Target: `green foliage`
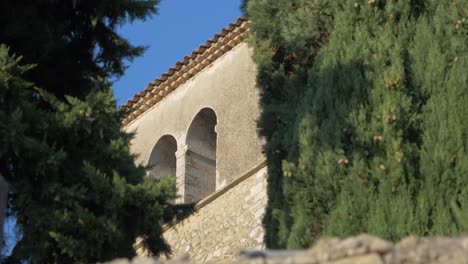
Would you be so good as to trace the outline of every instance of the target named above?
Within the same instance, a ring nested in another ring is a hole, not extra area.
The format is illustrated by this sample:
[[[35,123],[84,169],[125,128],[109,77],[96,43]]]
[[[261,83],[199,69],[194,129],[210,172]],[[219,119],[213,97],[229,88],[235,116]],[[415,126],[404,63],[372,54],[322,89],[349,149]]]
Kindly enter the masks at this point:
[[[162,223],[178,216],[183,216],[190,207],[184,208],[171,205],[167,202],[175,197],[175,182],[169,178],[159,182],[145,179],[145,168],[134,165],[135,157],[129,152],[129,143],[132,136],[122,131],[120,126],[122,114],[116,107],[116,103],[107,79],[121,76],[125,68],[125,62],[143,53],[144,48],[132,45],[115,32],[118,27],[128,22],[145,19],[156,12],[157,0],[82,1],[78,0],[56,1],[47,0],[31,1],[7,1],[0,1],[0,43],[10,46],[11,52],[3,45],[0,49],[0,172],[10,184],[10,211],[16,218],[22,237],[14,249],[13,254],[7,261],[29,260],[33,263],[87,263],[106,260],[117,257],[129,257],[135,254],[133,244],[138,236],[152,254],[168,253],[170,249],[162,238]],[[35,67],[19,65],[20,58],[8,53],[22,54],[22,62]]]
[[[420,149],[420,172],[424,177],[422,189],[417,198],[417,215],[426,226],[419,231],[429,235],[442,234],[456,235],[460,230],[461,223],[454,221],[455,216],[451,210],[452,204],[465,210],[461,214],[466,214],[468,195],[468,131],[468,122],[466,122],[468,95],[468,28],[468,4],[464,2],[449,4],[442,4],[434,6],[430,11],[431,16],[424,17],[417,26],[415,33],[415,39],[409,50],[414,85],[420,92],[425,104],[421,106],[423,123],[420,125],[423,131]],[[435,40],[431,46],[426,45],[429,39]]]
[[[269,202],[265,219],[267,246],[296,248],[309,246],[319,235],[345,236],[366,232],[394,240],[409,234],[430,235],[455,235],[466,230],[466,224],[457,219],[466,214],[468,202],[467,162],[468,146],[468,123],[462,119],[466,115],[468,99],[468,5],[462,1],[361,1],[251,0],[245,6],[252,23],[250,42],[255,51],[254,58],[259,67],[258,82],[261,89],[263,110],[259,125],[260,131],[267,140],[266,149],[269,171]]]
[[[26,64],[38,64],[35,68],[27,73],[27,79],[33,80],[38,85],[58,96],[69,95],[83,97],[91,90],[92,82],[88,76],[118,77],[123,74],[125,67],[124,60],[130,60],[142,54],[144,47],[134,46],[116,32],[117,28],[125,23],[137,20],[143,20],[157,12],[156,5],[160,0],[95,0],[91,1],[77,0],[37,0],[33,1],[1,0],[0,5],[0,42],[9,46],[14,53],[21,54]]]
[[[116,103],[108,83],[103,80],[93,80],[93,87],[84,100],[67,96],[65,102],[58,99],[53,95],[35,87],[21,77],[32,67],[19,65],[20,58],[9,55],[8,49],[3,44],[0,48],[0,127],[0,149],[1,173],[11,185],[11,211],[15,215],[23,237],[18,243],[10,260],[30,260],[34,263],[87,263],[106,260],[117,257],[129,257],[135,254],[133,245],[137,237],[141,237],[143,242],[154,255],[171,250],[162,238],[162,222],[170,220],[181,211],[167,202],[175,197],[175,183],[173,179],[166,179],[159,182],[145,178],[145,168],[134,166],[134,157],[129,151],[130,135],[120,130],[121,114],[115,107]]]

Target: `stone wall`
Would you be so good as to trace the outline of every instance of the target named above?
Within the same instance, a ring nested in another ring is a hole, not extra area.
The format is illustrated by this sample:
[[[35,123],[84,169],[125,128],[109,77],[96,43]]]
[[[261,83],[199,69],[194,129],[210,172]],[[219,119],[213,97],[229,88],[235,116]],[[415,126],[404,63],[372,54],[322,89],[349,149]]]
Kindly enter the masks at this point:
[[[468,264],[468,237],[451,238],[447,237],[420,237],[412,236],[404,238],[399,242],[395,243],[365,234],[344,239],[334,238],[321,238],[310,250],[290,251],[285,250],[281,251],[259,251],[251,250],[241,253],[239,259],[233,262],[240,264],[253,264],[257,263],[268,264],[293,263],[326,264]],[[188,261],[179,263],[193,263]]]
[[[172,248],[174,257],[187,254],[194,263],[210,262],[236,258],[240,250],[246,248],[264,249],[263,239],[264,235],[262,220],[267,202],[266,187],[266,165],[262,163],[245,173],[236,181],[206,198],[197,204],[197,210],[193,215],[169,228],[165,231],[164,236]]]
[[[450,237],[418,237],[412,236],[404,238],[399,243],[394,243],[375,237],[364,234],[357,236],[344,239],[332,238],[321,238],[311,249],[303,250],[245,250],[239,253],[236,259],[213,262],[226,264],[230,263],[243,264],[281,264],[285,263],[292,264],[468,264],[468,237],[448,238]],[[163,263],[184,264],[199,263],[198,261],[194,261],[187,256],[182,256],[167,262],[151,258],[138,257],[132,260],[120,259],[108,263],[110,264],[159,264]]]

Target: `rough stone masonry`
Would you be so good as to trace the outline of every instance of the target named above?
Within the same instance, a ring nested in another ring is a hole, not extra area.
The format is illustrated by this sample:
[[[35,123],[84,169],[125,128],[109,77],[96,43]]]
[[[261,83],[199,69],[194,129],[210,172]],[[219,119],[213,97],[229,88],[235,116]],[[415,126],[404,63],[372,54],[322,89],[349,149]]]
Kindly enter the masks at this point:
[[[171,247],[173,256],[190,255],[190,259],[195,263],[203,263],[234,259],[242,249],[246,247],[260,250],[264,248],[264,233],[262,222],[267,200],[266,187],[266,168],[263,163],[250,171],[233,184],[222,190],[223,193],[215,193],[199,203],[196,212],[186,219],[167,228],[164,233],[164,238]],[[145,254],[144,249],[139,249],[139,254]]]
[[[380,264],[468,264],[468,237],[453,238],[443,237],[436,237],[424,238],[412,236],[404,238],[396,244],[379,238],[364,234],[358,236],[345,239],[331,238],[324,238],[319,240],[311,249],[295,251],[282,250],[278,251],[272,250],[261,251],[257,250],[245,250],[239,253],[236,259],[223,261],[211,262],[212,263],[263,264]],[[182,256],[167,262],[163,262],[153,258],[138,257],[132,260],[120,259],[110,262],[112,264],[146,264],[169,263],[177,264],[200,263],[187,256]]]

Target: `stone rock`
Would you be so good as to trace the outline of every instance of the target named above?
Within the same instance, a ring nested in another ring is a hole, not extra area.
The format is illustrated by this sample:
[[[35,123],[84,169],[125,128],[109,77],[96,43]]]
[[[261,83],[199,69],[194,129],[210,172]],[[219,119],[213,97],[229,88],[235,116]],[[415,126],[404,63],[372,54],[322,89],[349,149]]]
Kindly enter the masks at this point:
[[[102,263],[105,264],[156,264],[160,263],[159,261],[154,258],[148,257],[143,257],[137,256],[131,260],[124,258],[119,258],[108,262]]]
[[[274,251],[270,250],[262,251],[254,250],[241,252],[240,259],[231,263],[252,264],[258,263],[273,264],[281,263],[300,264],[400,264],[468,264],[468,237],[462,238],[454,238],[438,237],[428,238],[408,237],[403,239],[396,246],[394,243],[375,237],[365,234],[341,240],[337,238],[321,238],[311,249],[298,251]]]
[[[411,236],[403,239],[397,244],[365,234],[344,239],[332,238],[322,238],[309,250],[269,250],[247,249],[243,250],[236,256],[227,253],[221,258],[210,258],[208,255],[202,258],[200,254],[190,260],[188,255],[162,262],[152,258],[137,257],[132,260],[118,259],[106,264],[152,264],[165,263],[172,264],[205,263],[231,264],[235,263],[240,264],[468,264],[468,237],[456,238],[438,237],[422,238]],[[210,256],[216,256],[223,252],[235,252],[235,248],[224,247],[220,249],[211,248]]]
[[[136,256],[138,257],[133,258],[131,262],[128,263],[135,264],[157,264],[160,262],[154,258],[146,257],[142,257]]]
[[[169,260],[166,261],[162,260],[158,260],[157,258],[151,257],[137,256],[130,260],[125,258],[120,258],[107,262],[101,264],[160,264],[164,263],[169,264],[187,264],[191,263],[188,255],[182,255],[182,256]]]
[[[387,253],[393,250],[394,246],[393,243],[382,239],[365,234],[362,234],[355,238],[363,244],[368,246],[368,250],[371,252],[375,252],[381,254]]]
[[[388,261],[389,264],[400,264],[404,263],[425,264],[447,263],[456,264],[468,264],[468,251],[464,245],[467,238],[458,238],[460,239],[443,237],[421,238],[412,236],[401,240],[396,246],[396,250],[395,252]]]
[[[333,264],[384,264],[383,260],[381,258],[378,254],[373,253],[371,254],[364,255],[349,257],[351,258],[346,258],[333,262]]]

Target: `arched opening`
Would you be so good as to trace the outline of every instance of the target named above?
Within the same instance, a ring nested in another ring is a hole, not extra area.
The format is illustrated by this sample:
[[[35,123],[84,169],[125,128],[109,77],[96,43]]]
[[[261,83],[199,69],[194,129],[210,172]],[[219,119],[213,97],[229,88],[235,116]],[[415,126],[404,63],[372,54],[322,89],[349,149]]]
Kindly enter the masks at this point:
[[[148,164],[150,166],[150,170],[148,172],[148,176],[155,179],[161,179],[168,176],[176,176],[176,157],[175,153],[177,150],[177,143],[174,137],[169,135],[165,135],[159,139],[152,151]]]
[[[186,169],[185,178],[185,202],[195,202],[202,199],[216,190],[216,155],[217,135],[215,129],[217,122],[217,118],[215,112],[209,108],[204,108],[196,115],[191,124],[188,131],[187,136]]]

